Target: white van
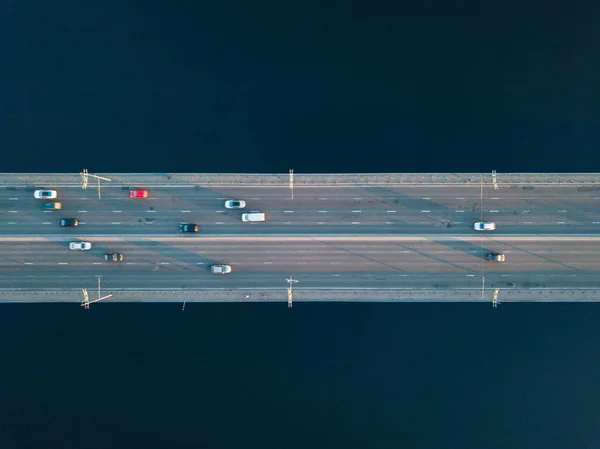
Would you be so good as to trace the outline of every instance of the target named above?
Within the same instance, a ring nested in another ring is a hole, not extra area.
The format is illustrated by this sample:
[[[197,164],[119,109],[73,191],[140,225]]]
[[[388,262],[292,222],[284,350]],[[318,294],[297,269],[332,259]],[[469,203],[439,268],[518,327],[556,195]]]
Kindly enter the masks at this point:
[[[245,222],[262,222],[266,221],[266,213],[254,212],[252,213],[248,213],[242,214],[242,221]]]

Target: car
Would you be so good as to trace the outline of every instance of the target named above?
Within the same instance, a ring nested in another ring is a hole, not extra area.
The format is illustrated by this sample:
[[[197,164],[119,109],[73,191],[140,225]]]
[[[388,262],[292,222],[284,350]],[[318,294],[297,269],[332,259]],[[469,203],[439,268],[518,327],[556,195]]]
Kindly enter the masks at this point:
[[[496,228],[496,224],[492,222],[477,222],[475,223],[474,224],[474,229],[477,230],[488,231],[495,230]]]
[[[106,254],[105,255],[105,260],[108,261],[118,262],[123,261],[124,257],[125,256],[121,253],[108,253]]]
[[[39,199],[54,199],[58,198],[57,191],[53,190],[37,190],[35,191],[34,192],[34,198]]]
[[[227,200],[225,203],[224,207],[227,209],[242,209],[246,207],[246,202],[243,200]]]
[[[42,209],[51,211],[54,210],[61,210],[62,208],[62,203],[60,202],[48,202],[42,204]]]
[[[71,242],[68,247],[72,250],[87,250],[91,249],[92,245],[90,242]]]
[[[501,262],[505,262],[505,255],[501,253],[491,253],[487,255],[487,260],[490,261]]]
[[[198,232],[199,230],[199,226],[196,224],[181,224],[180,227],[180,231],[183,232]]]
[[[216,264],[211,266],[211,272],[214,274],[226,274],[231,273],[232,270],[230,265],[218,264]]]
[[[130,198],[148,198],[149,193],[148,190],[131,190],[130,193]]]
[[[79,222],[78,219],[74,218],[67,218],[65,219],[59,219],[57,222],[60,227],[75,227],[79,226]]]
[[[248,213],[242,214],[242,218],[241,216],[243,222],[262,222],[266,221],[266,214],[264,213],[258,212],[254,212],[252,213]]]

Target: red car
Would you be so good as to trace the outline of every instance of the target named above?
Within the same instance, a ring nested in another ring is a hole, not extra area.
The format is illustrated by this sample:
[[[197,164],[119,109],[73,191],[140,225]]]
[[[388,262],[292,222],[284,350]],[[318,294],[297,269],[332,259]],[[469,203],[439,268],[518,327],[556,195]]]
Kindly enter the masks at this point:
[[[131,190],[130,193],[130,198],[148,198],[148,191],[146,190]]]

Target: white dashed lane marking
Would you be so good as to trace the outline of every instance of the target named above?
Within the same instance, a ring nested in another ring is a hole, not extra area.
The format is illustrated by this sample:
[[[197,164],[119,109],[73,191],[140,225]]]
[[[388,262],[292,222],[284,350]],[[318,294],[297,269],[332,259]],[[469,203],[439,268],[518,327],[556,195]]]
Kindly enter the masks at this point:
[[[9,222],[6,224],[16,224],[16,222]]]
[[[431,211],[429,210],[422,210],[421,212],[425,213],[429,213]]]
[[[221,225],[219,224],[224,224],[224,222],[217,222],[214,224]]]
[[[87,210],[81,210],[79,211],[77,212],[79,213],[87,213]]]
[[[113,225],[118,225],[122,223],[119,222],[112,222]]]
[[[185,213],[189,213],[192,211],[188,210],[183,210],[180,212]]]
[[[328,211],[319,210],[321,211],[317,211],[320,213],[325,213]]]
[[[51,222],[43,222],[42,224],[49,225],[47,224],[51,224]]]
[[[24,264],[28,265],[32,265],[34,263],[30,262],[24,262]]]
[[[358,210],[354,210],[351,212],[355,213],[359,213],[362,211]]]
[[[500,211],[496,210],[490,210],[491,213],[497,213]]]
[[[58,263],[61,265],[66,265],[69,263],[63,262]]]
[[[8,212],[12,213],[18,213],[18,211],[16,210],[12,210]]]
[[[292,213],[295,211],[287,210],[285,211],[283,212],[285,213]]]
[[[113,213],[120,213],[123,211],[117,210],[113,210]]]
[[[387,210],[388,213],[394,213],[397,211],[393,210]]]
[[[18,198],[9,198],[9,200],[18,200]]]

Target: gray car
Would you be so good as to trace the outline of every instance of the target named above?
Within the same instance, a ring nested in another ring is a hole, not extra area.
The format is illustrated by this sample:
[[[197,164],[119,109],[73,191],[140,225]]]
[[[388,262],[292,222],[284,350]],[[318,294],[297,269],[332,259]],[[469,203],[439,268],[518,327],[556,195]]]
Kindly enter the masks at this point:
[[[230,265],[220,264],[216,264],[211,266],[211,272],[214,274],[227,274],[231,273],[232,270]]]

